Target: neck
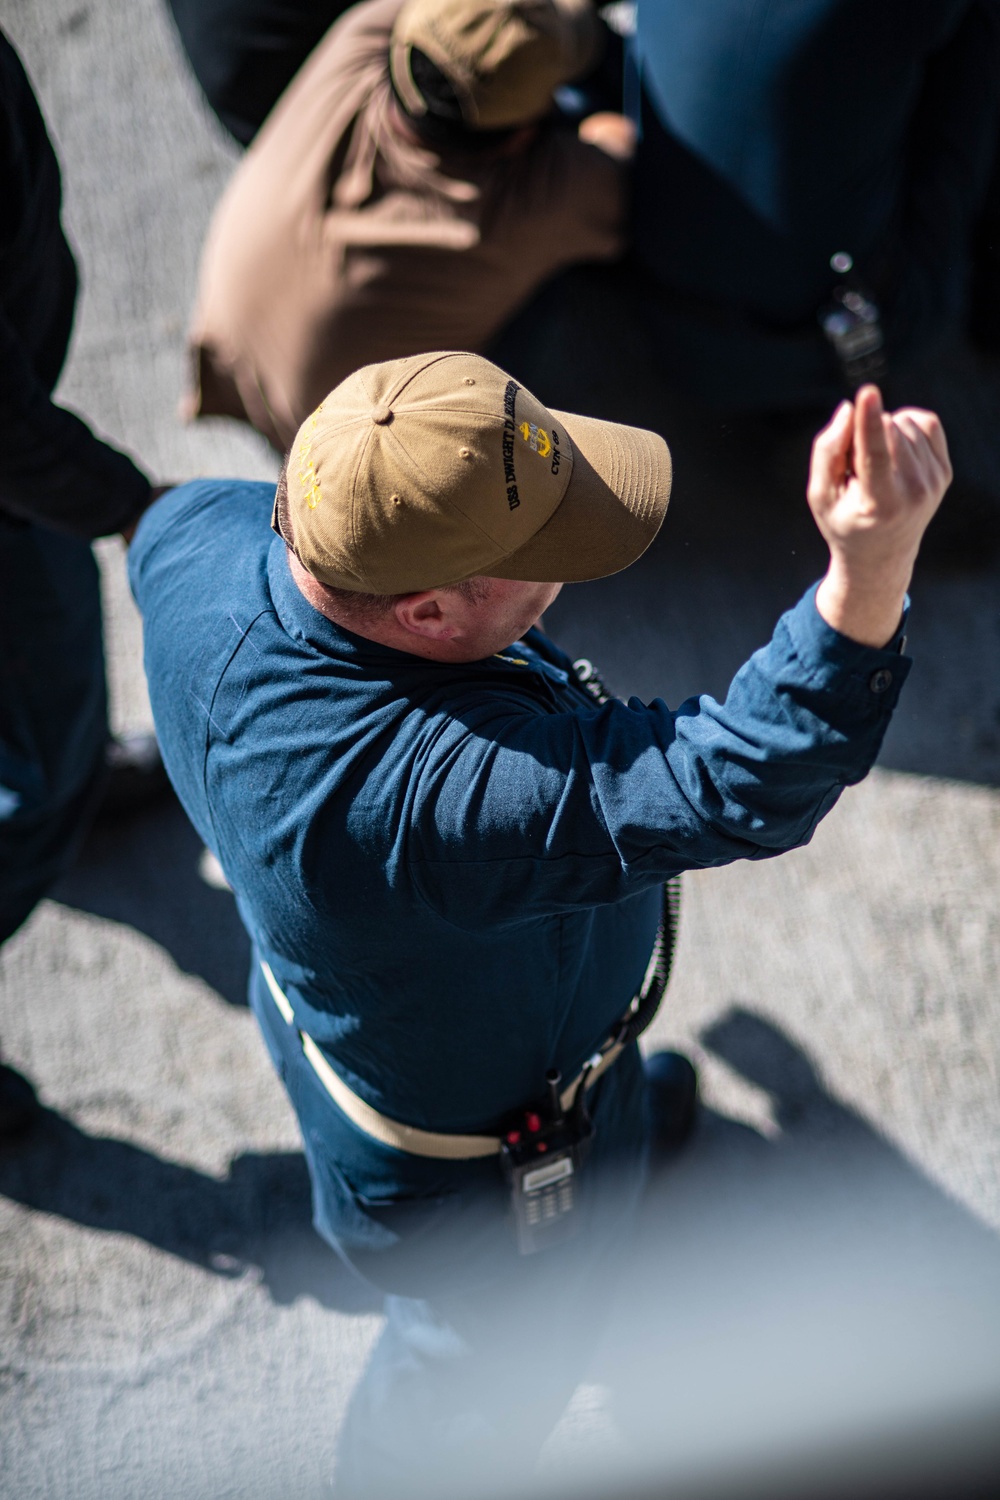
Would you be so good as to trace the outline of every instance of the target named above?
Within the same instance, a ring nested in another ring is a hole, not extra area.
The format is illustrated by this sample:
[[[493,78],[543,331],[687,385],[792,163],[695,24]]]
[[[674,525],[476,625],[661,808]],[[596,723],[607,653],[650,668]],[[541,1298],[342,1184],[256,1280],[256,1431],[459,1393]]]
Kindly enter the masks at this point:
[[[301,594],[315,610],[336,625],[364,638],[380,644],[389,645],[393,643],[383,638],[382,622],[376,617],[361,617],[361,613],[339,607],[330,597],[325,587],[307,571],[290,547],[287,552],[287,559],[292,578]]]
[[[400,626],[391,609],[382,614],[369,614],[340,607],[330,597],[324,586],[307,571],[290,548],[287,554],[292,578],[303,597],[318,612],[337,626],[373,643],[429,660],[445,662],[475,659],[475,654],[465,653],[452,641],[437,641],[418,636]]]
[[[431,661],[456,664],[483,660],[505,649],[541,620],[543,612],[559,594],[562,584],[528,582],[491,577],[473,577],[462,583],[395,595],[389,601],[371,600],[373,608],[352,607],[351,597],[327,588],[310,574],[290,550],[288,556],[292,578],[303,597],[315,610],[336,625],[374,643]]]

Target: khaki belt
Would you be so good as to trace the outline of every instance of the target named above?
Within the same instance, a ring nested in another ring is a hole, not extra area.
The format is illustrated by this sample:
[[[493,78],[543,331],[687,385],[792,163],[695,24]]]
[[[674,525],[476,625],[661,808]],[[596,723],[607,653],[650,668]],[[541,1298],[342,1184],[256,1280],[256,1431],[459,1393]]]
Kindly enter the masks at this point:
[[[382,1114],[362,1099],[340,1078],[314,1040],[300,1029],[298,1033],[305,1056],[319,1079],[338,1107],[357,1127],[377,1141],[401,1151],[421,1157],[458,1160],[488,1157],[499,1153],[503,1139],[497,1136],[448,1134],[428,1131],[396,1121]],[[622,1053],[627,1043],[613,1039],[589,1059],[586,1065],[561,1094],[563,1109],[569,1110],[575,1099],[581,1079],[588,1090]],[[293,1009],[268,964],[261,959],[261,969],[272,997],[285,1022],[295,1028]],[[649,965],[651,974],[657,955],[655,949]]]

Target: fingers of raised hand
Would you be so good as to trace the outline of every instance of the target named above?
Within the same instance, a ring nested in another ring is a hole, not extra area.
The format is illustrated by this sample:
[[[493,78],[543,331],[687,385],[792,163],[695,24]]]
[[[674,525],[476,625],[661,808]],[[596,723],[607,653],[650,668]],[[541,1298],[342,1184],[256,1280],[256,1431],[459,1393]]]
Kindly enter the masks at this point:
[[[893,469],[896,487],[901,497],[912,503],[919,503],[928,487],[928,458],[920,431],[905,418],[893,417],[892,424]]]
[[[893,463],[891,424],[885,417],[880,392],[876,386],[864,386],[858,393],[856,400],[856,425],[854,445],[854,458],[855,470],[864,489],[877,495],[891,479]]]
[[[951,481],[952,473],[943,431],[939,421],[934,414],[913,409],[904,409],[894,414],[893,422],[898,435],[899,459],[898,463],[900,480],[911,500],[917,504],[927,502],[937,505]]]
[[[808,497],[814,506],[835,495],[847,476],[849,455],[854,431],[854,408],[850,402],[844,401],[838,407],[829,423],[814,439],[809,474]]]
[[[919,431],[926,443],[935,462],[937,472],[940,476],[946,488],[953,476],[946,436],[940,419],[935,413],[917,408],[903,408],[894,414],[894,419],[901,423],[905,422],[909,431]]]

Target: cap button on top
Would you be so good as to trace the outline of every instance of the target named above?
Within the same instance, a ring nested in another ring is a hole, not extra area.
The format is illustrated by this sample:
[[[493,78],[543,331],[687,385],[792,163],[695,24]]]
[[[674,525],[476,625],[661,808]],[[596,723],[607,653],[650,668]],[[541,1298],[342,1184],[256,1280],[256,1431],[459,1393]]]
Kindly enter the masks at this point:
[[[393,414],[392,410],[387,404],[378,404],[371,409],[371,419],[375,424],[382,425],[388,424],[392,420]]]

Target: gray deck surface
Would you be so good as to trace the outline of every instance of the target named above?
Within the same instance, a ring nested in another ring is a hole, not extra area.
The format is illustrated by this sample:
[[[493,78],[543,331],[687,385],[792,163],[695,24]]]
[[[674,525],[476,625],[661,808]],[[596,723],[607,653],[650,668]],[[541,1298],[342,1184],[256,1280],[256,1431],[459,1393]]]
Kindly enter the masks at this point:
[[[199,842],[173,802],[116,829],[95,834],[72,872],[0,954],[0,1031],[5,1055],[35,1079],[50,1115],[30,1142],[0,1152],[0,1494],[13,1500],[318,1493],[330,1473],[343,1406],[379,1326],[379,1315],[310,1231],[307,1183],[293,1118],[243,1004],[247,948],[230,896],[206,880]],[[917,663],[879,766],[865,785],[847,794],[808,848],[778,861],[688,877],[674,983],[650,1042],[685,1046],[701,1066],[707,1114],[692,1153],[656,1190],[667,1228],[639,1301],[653,1319],[688,1284],[681,1322],[707,1359],[702,1408],[722,1430],[740,1405],[748,1364],[728,1335],[745,1264],[792,1265],[805,1202],[833,1239],[878,1243],[897,1267],[916,1246],[956,1244],[934,1266],[969,1265],[973,1325],[995,1351],[1000,1303],[986,1270],[1000,1249],[1000,916],[996,900],[1000,807],[1000,574],[924,572],[915,582],[911,646]],[[0,18],[31,72],[63,164],[68,223],[85,281],[62,397],[166,479],[214,473],[273,478],[276,461],[255,436],[223,421],[185,429],[174,414],[183,385],[183,339],[203,229],[236,158],[185,69],[164,8],[151,0],[0,0]],[[766,499],[680,440],[673,513],[651,554],[627,576],[567,591],[548,622],[562,642],[597,661],[616,690],[675,701],[701,690],[716,693],[821,565],[799,499]],[[928,377],[928,398],[943,403],[967,473],[998,484],[991,437],[1000,379],[958,354]],[[115,725],[148,725],[139,622],[126,590],[121,543],[101,543]],[[586,1380],[561,1436],[579,1451],[610,1438],[600,1374]],[[641,417],[625,382],[619,415]],[[797,459],[787,492],[801,495],[805,472]],[[712,1256],[713,1274],[684,1278]]]

